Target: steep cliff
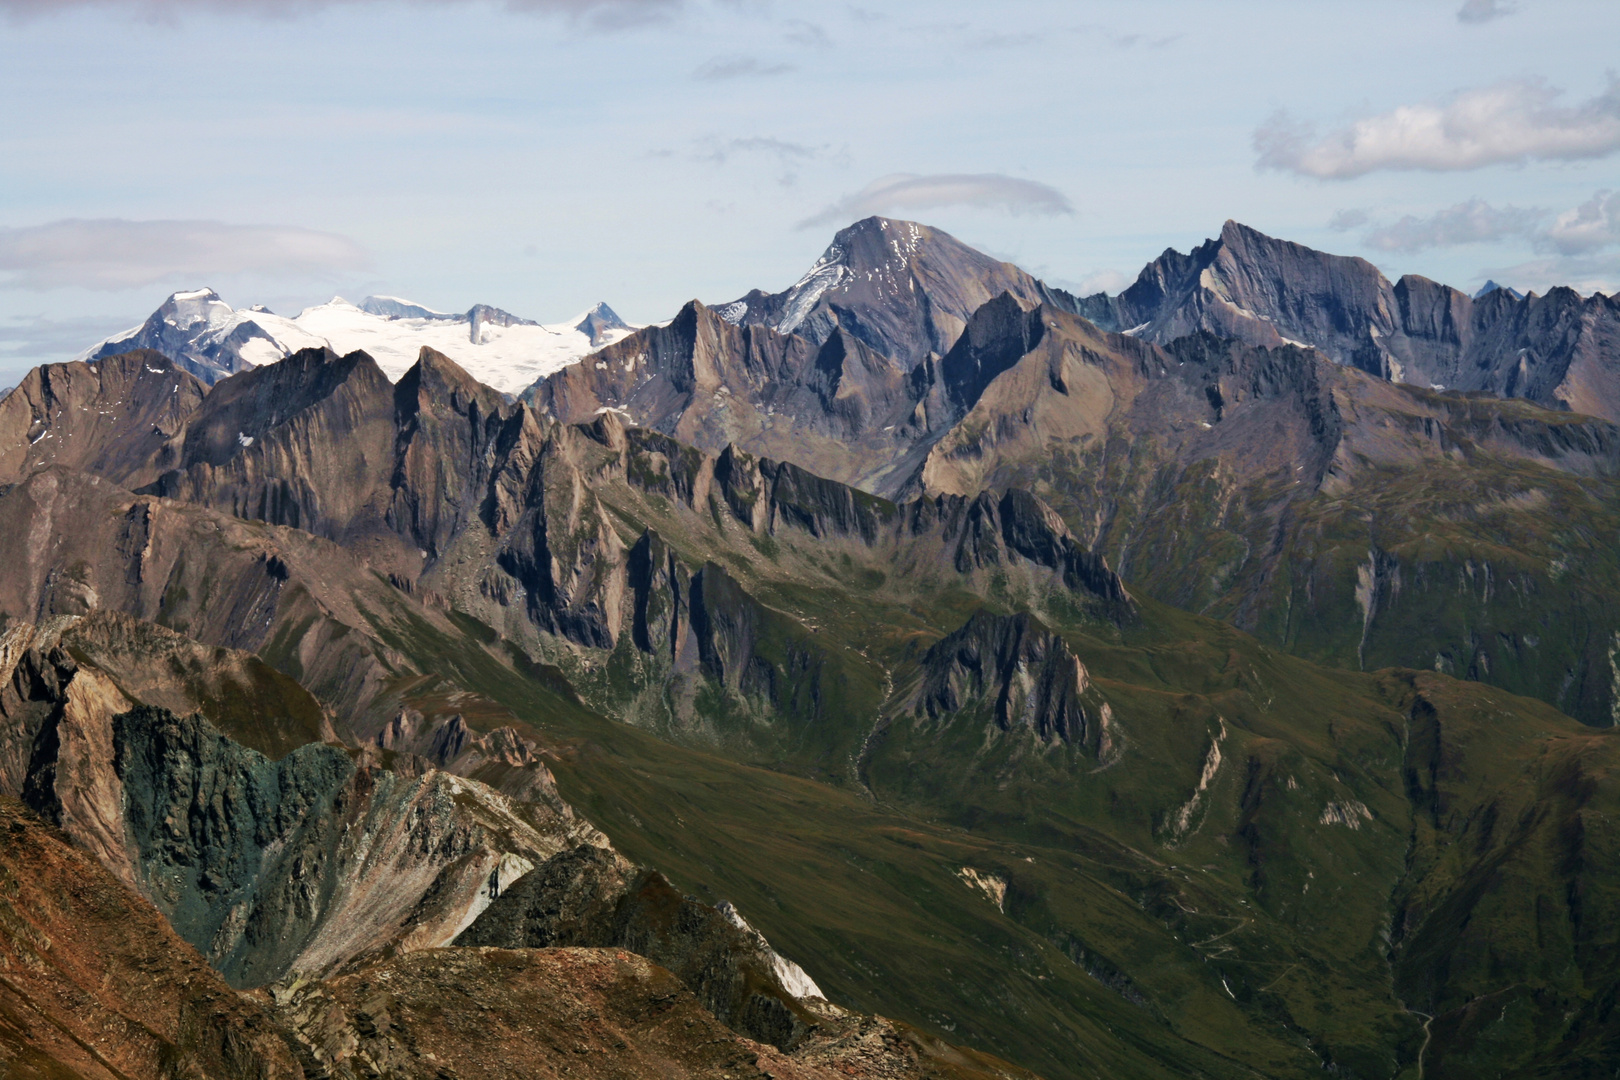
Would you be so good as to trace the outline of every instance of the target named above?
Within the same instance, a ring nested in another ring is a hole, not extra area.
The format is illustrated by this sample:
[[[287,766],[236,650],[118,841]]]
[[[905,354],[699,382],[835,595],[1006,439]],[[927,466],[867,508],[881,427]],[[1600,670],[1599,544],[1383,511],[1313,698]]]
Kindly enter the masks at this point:
[[[511,881],[559,851],[602,838],[558,797],[546,767],[532,758],[504,763],[531,773],[522,802],[428,765],[395,771],[381,767],[379,757],[309,741],[274,761],[220,733],[199,711],[182,718],[126,694],[109,674],[69,655],[90,656],[69,620],[44,627],[16,626],[0,642],[4,681],[0,701],[7,732],[0,769],[6,793],[21,798],[154,902],[178,931],[236,986],[259,986],[293,975],[317,976],[397,951],[447,944]],[[208,689],[230,678],[229,669],[212,679],[159,687],[170,702],[202,688],[193,705],[209,701]],[[238,726],[266,734],[275,721],[261,712],[255,725],[238,717]],[[254,703],[253,709],[274,708],[271,698]],[[462,759],[470,770],[484,763]]]

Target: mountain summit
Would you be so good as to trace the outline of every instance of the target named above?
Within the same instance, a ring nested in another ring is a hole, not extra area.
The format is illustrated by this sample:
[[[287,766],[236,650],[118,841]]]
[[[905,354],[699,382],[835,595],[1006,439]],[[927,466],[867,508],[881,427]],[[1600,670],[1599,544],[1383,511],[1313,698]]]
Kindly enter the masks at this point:
[[[769,293],[756,289],[736,301],[715,306],[722,318],[738,326],[762,326],[783,334],[797,334],[821,345],[839,328],[891,360],[895,367],[906,372],[931,353],[942,355],[956,342],[973,311],[1005,291],[1028,306],[1055,301],[1068,310],[1074,298],[1052,289],[1019,268],[975,250],[942,231],[914,222],[870,216],[838,232],[824,253],[798,282],[783,292]]]
[[[1365,259],[1333,255],[1266,235],[1234,221],[1227,221],[1219,236],[1184,254],[1168,249],[1101,313],[1082,311],[1099,323],[1163,345],[1201,330],[1260,346],[1307,345],[1335,360],[1395,382],[1529,399],[1544,406],[1620,420],[1620,301],[1598,294],[1584,299],[1571,288],[1554,288],[1544,297],[1491,287],[1474,296],[1414,274],[1392,282]]]

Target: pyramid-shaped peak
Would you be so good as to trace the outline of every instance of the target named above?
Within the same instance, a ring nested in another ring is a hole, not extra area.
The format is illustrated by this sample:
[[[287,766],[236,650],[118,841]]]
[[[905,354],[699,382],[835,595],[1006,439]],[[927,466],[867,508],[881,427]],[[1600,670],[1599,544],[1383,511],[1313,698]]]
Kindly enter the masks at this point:
[[[1494,292],[1501,291],[1515,300],[1523,299],[1523,294],[1514,289],[1496,282],[1492,279],[1488,279],[1486,283],[1475,293],[1473,299],[1481,299]]]

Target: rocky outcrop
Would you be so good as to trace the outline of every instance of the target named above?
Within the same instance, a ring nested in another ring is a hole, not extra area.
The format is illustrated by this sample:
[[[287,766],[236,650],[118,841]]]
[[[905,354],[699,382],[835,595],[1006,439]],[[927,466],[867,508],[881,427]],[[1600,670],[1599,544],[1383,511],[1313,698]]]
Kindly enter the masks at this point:
[[[0,711],[5,737],[0,746],[0,792],[21,798],[92,853],[115,875],[151,899],[180,933],[235,985],[256,987],[292,974],[321,975],[389,952],[447,944],[510,881],[561,850],[602,839],[558,797],[547,769],[519,745],[499,764],[533,773],[523,803],[433,767],[389,771],[375,758],[317,742],[304,744],[274,761],[224,735],[199,713],[183,716],[133,700],[110,676],[70,654],[85,656],[72,622],[61,620],[44,628],[17,626],[0,641]],[[499,754],[499,737],[471,736],[447,760],[472,771]]]
[[[219,383],[156,460],[162,477],[148,489],[151,493],[215,508],[231,515],[295,528],[356,546],[382,530],[380,500],[388,490],[395,448],[394,389],[373,361],[362,352],[340,357],[326,349],[309,349],[274,364],[254,368]]]
[[[656,871],[635,867],[611,851],[585,846],[555,856],[509,888],[455,940],[457,945],[514,948],[549,948],[575,946],[627,949],[671,970],[717,1018],[741,1034],[786,1050],[801,1042],[817,1019],[784,985],[777,971],[779,963],[795,974],[800,985],[814,986],[796,966],[783,961],[759,938],[715,908],[682,896]]]
[[[279,1012],[298,1033],[312,1073],[343,1080],[385,1075],[403,1080],[436,1080],[452,1074],[469,1080],[540,1080],[564,1073],[587,1080],[682,1080],[720,1076],[748,1080],[1034,1080],[1034,1075],[991,1057],[956,1048],[894,1021],[821,1006],[819,1031],[789,1053],[738,1035],[718,1021],[674,974],[640,956],[619,949],[549,948],[540,950],[479,947],[433,950],[390,961],[363,973],[297,988],[284,996]]]
[[[1028,731],[1043,743],[1079,747],[1104,764],[1111,764],[1123,750],[1123,739],[1109,707],[1094,694],[1086,701],[1090,682],[1085,666],[1061,638],[1027,613],[1005,617],[981,610],[959,629],[933,645],[921,660],[922,680],[912,702],[916,713],[939,725],[959,723],[962,717],[985,716],[1001,733]]]
[[[919,424],[913,381],[879,353],[841,330],[817,341],[756,326],[738,327],[725,320],[717,311],[692,301],[667,326],[644,329],[537,383],[523,398],[542,412],[565,423],[582,423],[604,412],[614,412],[631,424],[657,431],[714,454],[732,444],[756,454],[791,459],[809,469],[845,482],[869,482],[890,469]]]
[[[0,496],[0,554],[11,570],[0,578],[0,611],[14,619],[38,623],[55,616],[114,610],[165,625],[206,644],[258,653],[277,669],[301,681],[344,720],[364,714],[402,661],[380,640],[378,623],[400,615],[396,591],[344,549],[303,532],[247,521],[154,496],[138,496],[95,477],[54,467],[39,470]],[[431,625],[439,616],[425,608],[414,615]]]
[[[1013,489],[998,499],[986,492],[975,497],[947,496],[917,500],[901,507],[905,529],[917,540],[938,542],[949,552],[955,569],[964,576],[995,569],[1046,570],[1081,602],[1094,602],[1115,619],[1128,617],[1132,601],[1123,583],[1101,556],[1085,549],[1073,537],[1065,523],[1048,505],[1023,490]]]
[[[464,530],[489,517],[490,490],[494,477],[523,438],[523,417],[495,391],[479,383],[446,357],[424,348],[418,362],[394,386],[394,444],[385,523],[431,561],[443,555]]]
[[[265,985],[289,975],[320,976],[389,951],[446,944],[510,881],[565,846],[581,831],[570,813],[512,802],[479,784],[434,770],[417,777],[400,776],[328,746],[309,744],[275,763],[225,738],[199,716],[184,718],[142,706],[120,715],[115,722],[113,765],[121,782],[138,883],[186,939],[196,943],[235,986]]]
[[[73,619],[60,632],[61,647],[78,662],[106,675],[133,699],[181,714],[202,711],[221,732],[234,740],[275,760],[308,743],[340,741],[329,713],[307,689],[251,652],[204,645],[173,631],[117,611],[100,610]]]

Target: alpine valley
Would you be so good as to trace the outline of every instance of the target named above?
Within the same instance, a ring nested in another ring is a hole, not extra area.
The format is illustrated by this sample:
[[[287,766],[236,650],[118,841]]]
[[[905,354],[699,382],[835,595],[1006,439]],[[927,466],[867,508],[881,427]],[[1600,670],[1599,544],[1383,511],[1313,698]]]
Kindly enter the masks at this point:
[[[0,1070],[16,1077],[423,1077],[1341,1078],[1614,1077],[1620,1045],[1620,299],[1457,290],[1265,236],[1234,222],[1192,253],[1164,252],[1120,295],[1074,296],[922,224],[869,217],[845,229],[790,289],[685,306],[666,324],[632,328],[604,306],[551,328],[481,306],[454,317],[389,297],[309,309],[294,320],[230,307],[208,290],[175,294],[143,327],[28,375],[0,401]]]

